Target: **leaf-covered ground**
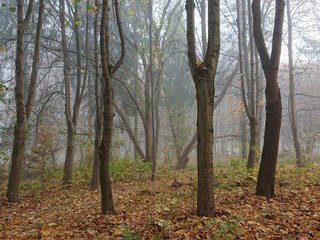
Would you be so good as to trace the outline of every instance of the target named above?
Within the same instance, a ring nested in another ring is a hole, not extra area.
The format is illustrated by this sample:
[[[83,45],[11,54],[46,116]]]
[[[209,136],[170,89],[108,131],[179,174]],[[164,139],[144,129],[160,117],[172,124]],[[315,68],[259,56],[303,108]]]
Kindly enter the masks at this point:
[[[276,239],[297,240],[320,239],[320,168],[318,164],[313,164],[306,168],[297,169],[291,164],[283,164],[278,167],[276,192],[277,196],[269,201],[263,197],[254,196],[256,173],[247,174],[240,161],[234,161],[227,165],[215,167],[216,182],[215,191],[217,213],[215,218],[195,217],[196,201],[196,170],[186,170],[175,172],[168,170],[159,170],[156,182],[150,182],[147,177],[146,172],[135,171],[114,177],[113,191],[116,214],[104,216],[100,214],[100,198],[99,191],[91,192],[86,186],[79,184],[71,188],[63,188],[57,184],[46,189],[29,185],[23,187],[21,203],[10,204],[5,201],[5,188],[1,187],[0,204],[0,239]]]

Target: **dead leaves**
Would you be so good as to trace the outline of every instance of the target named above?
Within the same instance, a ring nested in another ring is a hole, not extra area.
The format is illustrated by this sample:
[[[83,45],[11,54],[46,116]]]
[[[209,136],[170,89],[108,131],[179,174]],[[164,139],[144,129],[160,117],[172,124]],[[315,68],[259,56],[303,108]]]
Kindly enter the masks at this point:
[[[217,214],[215,218],[200,218],[195,216],[196,196],[195,170],[160,173],[156,181],[152,183],[147,180],[115,183],[113,188],[116,214],[106,216],[100,215],[100,196],[98,191],[92,192],[85,187],[77,187],[69,189],[57,188],[44,189],[35,196],[28,194],[20,203],[12,204],[4,202],[4,190],[1,194],[0,217],[0,239],[250,239],[320,239],[320,208],[319,167],[312,168],[307,171],[297,170],[286,167],[280,168],[281,181],[289,184],[277,184],[276,189],[277,196],[268,203],[264,197],[258,197],[254,195],[255,183],[254,177],[247,178],[242,173],[233,171],[230,175],[230,169],[227,166],[216,168],[216,180],[219,184],[215,188]]]

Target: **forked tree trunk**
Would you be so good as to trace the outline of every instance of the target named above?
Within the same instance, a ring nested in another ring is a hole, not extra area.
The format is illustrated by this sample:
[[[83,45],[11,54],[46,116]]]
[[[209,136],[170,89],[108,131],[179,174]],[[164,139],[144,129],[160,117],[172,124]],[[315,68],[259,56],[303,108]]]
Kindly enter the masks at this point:
[[[112,83],[109,65],[109,45],[108,30],[109,10],[110,12],[108,0],[104,0],[102,10],[100,32],[100,47],[101,55],[102,75],[102,79],[104,83],[103,98],[103,128],[102,139],[100,147],[99,156],[100,162],[99,167],[100,177],[101,199],[102,207],[101,205],[102,214],[114,213],[113,199],[111,186],[111,182],[109,174],[109,163],[111,156],[112,133],[113,121],[114,114],[113,111],[113,102]]]
[[[11,167],[7,191],[7,197],[9,202],[15,202],[19,201],[19,192],[21,176],[21,171],[25,155],[25,143],[28,120],[32,111],[36,93],[37,80],[40,57],[40,43],[42,27],[42,23],[44,8],[44,0],[39,1],[39,10],[37,28],[35,38],[35,42],[32,67],[26,104],[24,100],[24,81],[25,55],[25,35],[33,8],[33,0],[29,1],[29,3],[25,18],[24,17],[24,1],[18,0],[17,3],[17,34],[16,57],[16,82],[15,91],[16,111],[17,117],[14,130],[14,138]]]
[[[115,16],[116,18],[121,44],[121,56],[117,63],[113,67],[110,63],[109,52],[109,41],[110,41],[108,24],[110,8],[109,7],[109,0],[103,0],[102,5],[102,10],[100,32],[100,47],[101,55],[102,77],[104,87],[103,92],[103,132],[99,155],[100,162],[99,163],[101,197],[101,210],[103,214],[113,213],[114,211],[111,183],[109,172],[109,165],[111,154],[112,133],[114,112],[113,107],[112,76],[121,65],[123,63],[125,51],[124,42],[124,38],[119,15],[119,4],[118,0],[114,1]]]
[[[176,165],[175,169],[184,169],[187,165],[189,160],[190,160],[188,156],[195,147],[195,146],[197,142],[197,134],[195,133],[192,138],[183,150],[180,156],[179,156],[177,165]],[[214,110],[217,108],[222,101],[228,90],[231,85],[232,82],[237,74],[239,70],[239,62],[238,62],[235,67],[233,71],[230,76],[229,76],[223,89],[220,93],[219,97],[217,99],[214,103]]]
[[[194,82],[196,90],[197,108],[197,155],[198,177],[197,204],[197,215],[213,217],[215,214],[213,176],[213,121],[214,99],[214,81],[217,68],[220,48],[220,4],[219,0],[207,1],[208,5],[208,42],[204,60],[201,64],[197,64],[195,36],[194,0],[187,0],[186,4],[187,20],[187,34],[188,54],[189,66]]]
[[[273,35],[271,57],[269,56],[263,36],[261,25],[261,17],[260,0],[253,0],[252,6],[253,16],[253,30],[255,41],[262,65],[266,80],[266,121],[264,139],[264,143],[262,153],[262,157],[258,175],[256,190],[256,194],[265,196],[269,198],[274,197],[275,177],[278,152],[282,113],[281,93],[277,82],[281,51],[282,35],[284,16],[284,12],[285,4],[284,0],[276,0],[276,8]]]

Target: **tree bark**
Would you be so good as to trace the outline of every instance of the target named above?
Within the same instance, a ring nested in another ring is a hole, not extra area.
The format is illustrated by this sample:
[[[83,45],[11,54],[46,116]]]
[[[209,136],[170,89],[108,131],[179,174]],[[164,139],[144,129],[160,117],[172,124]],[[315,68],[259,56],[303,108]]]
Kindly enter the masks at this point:
[[[264,137],[264,143],[262,153],[262,157],[258,175],[256,190],[256,194],[265,196],[270,199],[274,196],[275,178],[279,142],[282,114],[282,110],[281,95],[277,80],[281,52],[282,34],[285,4],[284,0],[277,0],[273,33],[271,57],[269,56],[263,36],[261,25],[261,17],[260,0],[253,0],[252,6],[253,18],[253,32],[256,45],[258,50],[266,80],[266,121]]]
[[[8,185],[7,192],[7,197],[9,202],[15,202],[19,201],[19,192],[21,176],[21,172],[25,154],[25,149],[26,131],[29,118],[33,108],[34,100],[35,102],[36,87],[40,57],[40,44],[44,6],[44,0],[39,1],[38,19],[37,28],[35,36],[35,43],[33,56],[33,60],[30,79],[30,83],[28,91],[28,96],[26,105],[24,101],[24,92],[25,50],[25,36],[28,26],[33,8],[34,0],[29,0],[28,9],[24,18],[24,1],[18,0],[17,3],[17,36],[15,69],[16,75],[15,97],[16,107],[16,112],[17,116],[14,131],[14,139],[12,155],[12,159]]]
[[[112,81],[112,77],[121,65],[123,63],[125,51],[123,34],[119,11],[119,4],[118,0],[114,0],[114,5],[117,25],[120,37],[121,47],[121,56],[114,66],[110,65],[109,50],[109,41],[110,41],[108,24],[110,8],[109,7],[109,0],[103,0],[102,5],[102,10],[100,32],[100,47],[101,55],[102,77],[104,87],[103,92],[103,129],[102,138],[99,155],[100,161],[99,165],[101,196],[101,208],[102,214],[107,214],[115,212],[113,204],[113,200],[110,176],[109,173],[109,164],[111,156],[112,133],[114,112],[113,111],[113,100]]]
[[[101,93],[101,87],[99,69],[99,52],[98,35],[99,31],[98,26],[99,11],[95,11],[94,32],[94,46],[95,52],[94,50],[95,66],[95,103],[96,111],[95,128],[94,151],[93,167],[92,172],[92,176],[90,190],[95,191],[93,190],[98,190],[99,186],[99,150],[101,142],[102,136],[102,124]],[[98,7],[98,0],[95,0],[95,6]]]
[[[196,132],[183,150],[180,156],[179,156],[177,165],[175,167],[176,170],[180,169],[184,169],[186,167],[189,160],[189,158],[188,156],[195,147],[197,142],[197,134]],[[228,78],[225,85],[220,94],[218,98],[214,103],[214,110],[217,108],[222,101],[228,90],[231,85],[232,82],[237,74],[239,70],[239,61],[238,61],[233,71],[229,77]]]
[[[193,0],[187,0],[186,4],[187,20],[187,36],[188,54],[189,66],[194,82],[196,90],[197,108],[197,154],[198,176],[197,207],[197,215],[213,217],[215,213],[213,179],[213,121],[214,99],[214,81],[217,68],[220,48],[220,19],[219,14],[220,8],[220,4],[219,0],[208,1],[208,42],[204,61],[199,65],[196,64],[197,60],[196,52],[195,33],[194,2]]]

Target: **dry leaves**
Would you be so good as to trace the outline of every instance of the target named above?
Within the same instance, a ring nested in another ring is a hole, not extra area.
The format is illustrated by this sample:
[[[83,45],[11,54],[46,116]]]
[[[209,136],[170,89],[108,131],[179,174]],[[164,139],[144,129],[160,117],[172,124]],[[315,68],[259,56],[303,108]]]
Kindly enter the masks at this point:
[[[288,184],[278,184],[276,188],[277,197],[268,202],[262,197],[254,196],[255,182],[254,177],[248,177],[240,171],[225,166],[216,168],[216,185],[215,189],[217,213],[215,219],[195,216],[196,196],[196,170],[186,170],[177,172],[161,171],[153,183],[146,180],[127,182],[118,182],[113,186],[114,202],[117,213],[112,215],[104,216],[100,214],[100,195],[98,191],[94,192],[90,191],[85,187],[75,187],[71,189],[57,187],[39,191],[36,195],[25,197],[17,204],[10,204],[5,201],[3,188],[1,193],[0,204],[0,239],[284,239],[289,240],[320,239],[320,191],[319,166],[315,165],[305,170],[288,169],[279,167],[277,179]],[[172,185],[175,181],[179,181],[179,186]]]

